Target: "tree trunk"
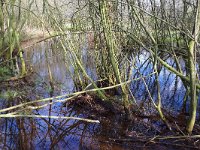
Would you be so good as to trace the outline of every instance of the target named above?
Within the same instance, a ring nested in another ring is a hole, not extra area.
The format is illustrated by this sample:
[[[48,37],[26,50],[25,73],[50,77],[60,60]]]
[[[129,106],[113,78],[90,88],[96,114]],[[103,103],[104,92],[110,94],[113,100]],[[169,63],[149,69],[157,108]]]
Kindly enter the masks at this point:
[[[200,20],[200,0],[197,0],[196,19],[194,24],[193,33],[193,39],[191,39],[189,43],[188,54],[189,69],[190,77],[190,114],[187,126],[186,130],[187,128],[188,133],[191,133],[194,127],[195,122],[196,118],[197,102],[197,95],[196,80],[197,76],[196,65],[196,45],[198,38],[199,34]]]
[[[109,6],[106,0],[102,0],[98,3],[100,3],[100,7],[99,7],[101,15],[101,19],[103,28],[103,32],[105,37],[107,49],[108,49],[108,58],[110,62],[111,63],[115,78],[116,78],[117,84],[120,84],[121,82],[121,76],[115,52],[116,48],[117,48],[115,38],[116,38],[113,33],[112,30],[112,19],[110,17],[108,8]],[[129,104],[128,95],[128,91],[126,87],[126,85],[122,85],[121,87],[123,95],[123,101],[125,109],[127,112],[128,114],[128,110],[127,109]]]

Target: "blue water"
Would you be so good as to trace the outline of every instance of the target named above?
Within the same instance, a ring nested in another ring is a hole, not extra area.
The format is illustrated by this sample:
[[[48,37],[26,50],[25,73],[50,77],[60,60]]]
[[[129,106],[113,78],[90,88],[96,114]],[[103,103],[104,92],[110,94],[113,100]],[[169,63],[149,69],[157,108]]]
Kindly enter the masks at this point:
[[[84,149],[129,149],[127,143],[119,144],[109,142],[109,136],[120,136],[119,130],[112,127],[94,123],[89,123],[77,120],[55,119],[46,118],[42,119],[30,118],[11,118],[7,119],[1,119],[0,124],[0,149],[65,149],[73,150]],[[52,47],[54,43],[52,42],[43,42],[33,47],[26,50],[25,53],[26,62],[31,66],[35,73],[33,75],[32,79],[35,84],[27,95],[30,100],[40,99],[55,96],[72,93],[72,92],[76,91],[74,80],[76,76],[74,68],[68,59],[69,57],[70,53],[63,53],[63,51]],[[162,67],[159,74],[159,80],[161,91],[162,104],[164,109],[174,112],[180,111],[182,108],[184,95],[186,91],[180,78]],[[149,54],[144,50],[138,54],[134,54],[138,57],[130,56],[128,59],[133,63],[129,63],[132,73],[131,78],[133,79],[141,76],[147,76],[153,72],[152,64],[149,60]],[[32,111],[30,113],[41,115],[68,116],[86,118],[87,116],[81,112],[75,111],[71,108],[63,107],[63,104],[59,102],[49,106],[49,105],[41,109]],[[144,101],[148,103],[150,102],[143,80],[131,81],[130,87],[131,91],[138,103],[140,103]],[[89,55],[87,45],[82,47],[82,60],[88,74],[93,80],[97,80],[98,78],[96,71],[95,61],[93,57]],[[144,78],[155,102],[157,98],[156,87],[154,83],[155,77],[154,75]],[[54,89],[50,86],[48,67],[49,66],[53,77]],[[174,62],[170,57],[166,61],[173,66]],[[184,61],[181,64],[184,69]],[[2,105],[6,102],[2,100]],[[43,103],[38,103],[38,105],[45,104]],[[21,87],[22,90],[27,87]]]

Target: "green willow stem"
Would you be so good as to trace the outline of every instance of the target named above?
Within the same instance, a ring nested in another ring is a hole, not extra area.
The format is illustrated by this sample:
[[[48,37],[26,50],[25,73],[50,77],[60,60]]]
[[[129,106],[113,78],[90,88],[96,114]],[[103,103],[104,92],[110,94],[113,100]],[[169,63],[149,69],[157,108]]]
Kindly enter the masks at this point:
[[[141,77],[123,82],[120,84],[115,84],[117,85],[102,88],[87,90],[82,91],[69,94],[62,95],[54,97],[47,98],[33,101],[20,104],[10,107],[6,108],[0,110],[0,113],[4,113],[4,112],[13,110],[14,109],[21,108],[27,105],[29,105],[40,102],[46,102],[50,101],[55,100],[54,102],[64,102],[68,101],[73,98],[73,97],[78,95],[81,94],[89,92],[94,92],[98,90],[106,90],[111,89],[117,87],[121,87],[119,86],[124,85],[132,82],[135,81],[139,80],[143,78],[146,78],[155,74],[155,72],[152,73],[146,76]],[[67,98],[64,97],[69,97]],[[58,99],[63,99],[61,100]]]

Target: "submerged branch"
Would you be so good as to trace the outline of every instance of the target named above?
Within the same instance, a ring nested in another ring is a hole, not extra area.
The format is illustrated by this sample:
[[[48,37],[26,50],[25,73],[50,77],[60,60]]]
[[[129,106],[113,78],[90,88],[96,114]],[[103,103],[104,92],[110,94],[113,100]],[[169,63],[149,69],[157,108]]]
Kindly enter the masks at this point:
[[[154,138],[155,139],[163,140],[170,139],[184,139],[188,138],[189,139],[200,138],[200,135],[193,135],[191,136],[162,136],[164,137],[159,136]]]
[[[74,93],[62,95],[54,97],[42,99],[29,102],[24,103],[10,107],[6,108],[0,110],[0,114],[1,113],[15,109],[26,106],[27,105],[29,105],[40,102],[46,102],[50,101],[55,100],[54,102],[65,102],[69,100],[73,97],[78,95],[81,94],[89,92],[94,92],[100,90],[106,90],[121,86],[122,85],[124,85],[130,83],[130,82],[139,80],[143,78],[146,78],[156,73],[154,72],[146,76],[141,77],[123,82],[121,84],[117,84],[112,86],[101,88],[88,90],[76,92]],[[69,97],[68,98],[64,99],[65,97]],[[59,99],[63,99],[64,100],[59,100]]]
[[[14,118],[21,117],[36,118],[44,118],[59,119],[68,119],[77,120],[84,121],[92,123],[100,123],[99,120],[95,120],[87,119],[76,117],[59,116],[52,116],[38,115],[16,115],[6,114],[2,114],[4,115],[0,115],[0,118]]]

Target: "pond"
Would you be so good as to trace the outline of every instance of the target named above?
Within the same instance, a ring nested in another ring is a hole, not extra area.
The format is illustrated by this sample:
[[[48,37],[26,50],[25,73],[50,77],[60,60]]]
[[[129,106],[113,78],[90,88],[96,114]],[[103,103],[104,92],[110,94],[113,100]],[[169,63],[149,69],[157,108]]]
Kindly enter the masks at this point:
[[[81,120],[57,118],[27,118],[25,117],[1,119],[0,124],[0,149],[70,149],[74,150],[79,149],[88,150],[92,149],[97,150],[101,149],[104,150],[143,149],[163,149],[167,148],[172,149],[184,149],[180,145],[176,145],[164,143],[157,145],[153,143],[144,141],[142,137],[152,137],[160,133],[161,129],[160,125],[164,125],[158,120],[153,122],[146,118],[137,118],[133,121],[129,122],[120,118],[120,114],[116,115],[101,116],[100,118],[93,118],[85,111],[76,107],[64,107],[62,102],[57,102],[39,109],[21,112],[23,114],[32,114],[46,116],[65,116],[94,119],[98,119],[101,123],[91,123]],[[60,50],[56,40],[52,41],[45,41],[25,50],[24,56],[28,65],[34,73],[19,83],[7,83],[12,86],[8,90],[18,89],[18,96],[13,100],[1,100],[1,108],[15,105],[24,102],[62,95],[69,94],[77,90],[74,82],[75,72],[74,68],[66,58],[70,58],[61,48]],[[160,67],[159,78],[161,89],[161,93],[164,110],[176,116],[178,111],[182,110],[184,97],[186,91],[182,82],[179,77],[171,73],[163,67]],[[154,80],[154,76],[148,76],[152,71],[152,65],[149,59],[149,54],[144,50],[143,50],[123,56],[128,58],[131,71],[131,78],[135,79],[141,77],[141,75],[146,76],[145,80],[154,99],[157,97]],[[152,109],[147,90],[142,80],[133,80],[130,84],[130,89],[139,105],[144,105],[145,114],[150,114],[156,109]],[[94,80],[98,79],[95,68],[95,61],[90,52],[89,44],[81,45],[82,49],[82,60],[89,76]],[[166,61],[173,66],[175,64],[172,58],[167,58]],[[44,102],[37,102],[34,106],[45,104]],[[184,69],[184,60],[181,64]],[[4,93],[6,89],[0,91]],[[148,124],[154,124],[153,127]],[[135,68],[130,65],[134,64]]]

